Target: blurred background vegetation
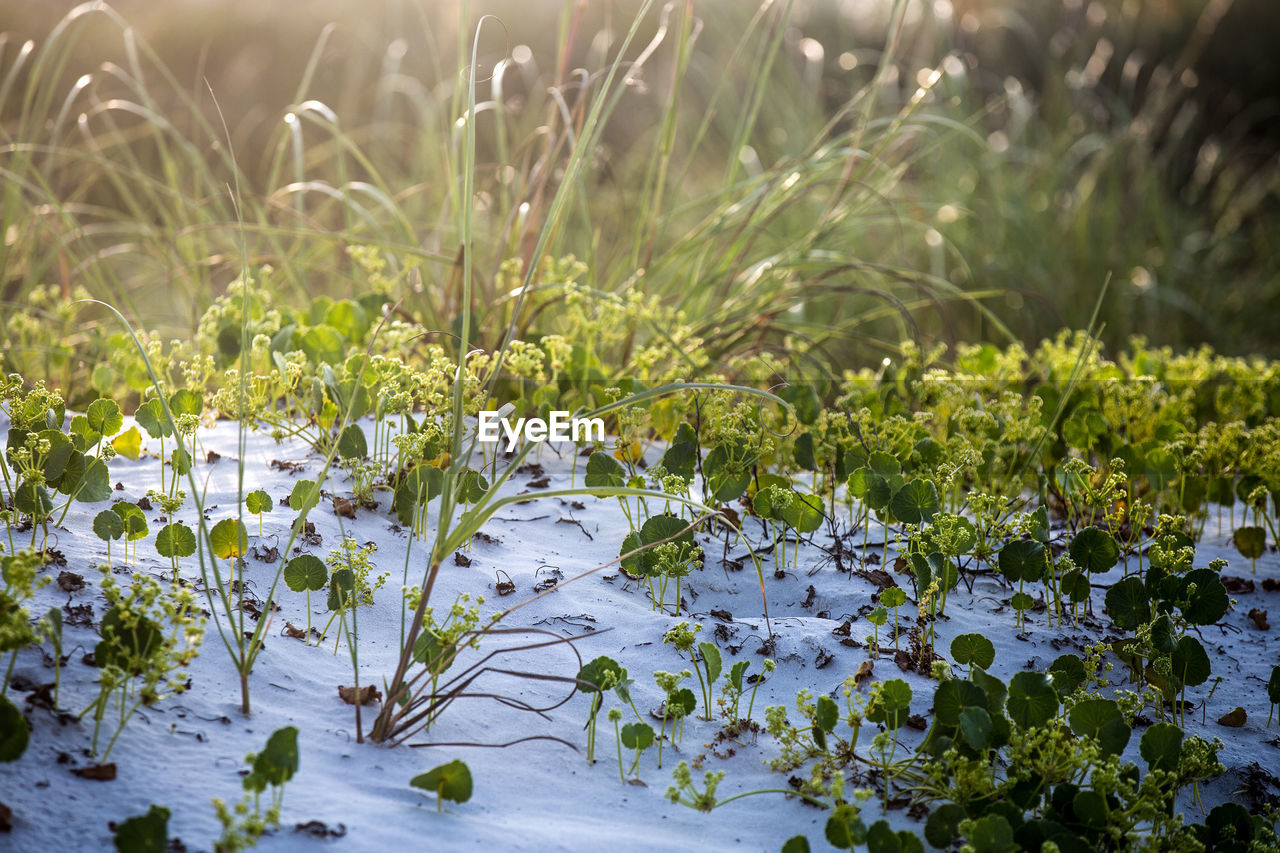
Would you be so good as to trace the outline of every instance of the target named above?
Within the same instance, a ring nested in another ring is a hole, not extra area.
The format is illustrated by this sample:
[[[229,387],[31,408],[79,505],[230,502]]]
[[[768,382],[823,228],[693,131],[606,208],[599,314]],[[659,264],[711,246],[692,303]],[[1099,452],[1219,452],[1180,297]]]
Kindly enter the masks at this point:
[[[519,2],[119,0],[109,5],[0,0],[1,280],[7,368],[76,382],[109,345],[99,313],[65,304],[83,288],[162,337],[189,338],[204,308],[247,268],[282,304],[359,294],[370,286],[370,265],[352,260],[350,245],[375,246],[404,315],[434,330],[457,324],[466,67],[480,15],[495,14],[478,35],[474,268],[480,344],[497,346],[507,329],[529,336],[556,330],[558,296],[515,301],[509,258],[537,266],[526,286],[572,277],[591,294],[640,293],[689,326],[676,348],[701,341],[711,363],[759,350],[831,371],[876,362],[903,342],[1036,341],[1064,327],[1084,328],[1107,279],[1104,340],[1115,346],[1138,334],[1154,344],[1280,356],[1280,113],[1280,63],[1272,41],[1280,28],[1280,5],[1270,0],[838,0],[652,3],[614,80],[606,73],[642,3],[523,0]],[[542,258],[572,255],[587,267],[542,269]],[[574,183],[560,219],[549,215],[561,182]],[[641,343],[627,337],[613,356],[621,368]]]

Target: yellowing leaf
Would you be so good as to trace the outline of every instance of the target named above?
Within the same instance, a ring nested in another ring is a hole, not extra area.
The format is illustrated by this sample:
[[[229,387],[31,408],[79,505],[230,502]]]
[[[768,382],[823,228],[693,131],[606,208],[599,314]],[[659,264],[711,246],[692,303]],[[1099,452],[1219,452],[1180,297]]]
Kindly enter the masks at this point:
[[[621,461],[634,463],[639,461],[643,457],[642,449],[639,443],[633,441],[630,445],[619,448],[613,452],[614,457]]]
[[[135,461],[139,459],[141,452],[141,435],[136,425],[114,437],[111,442],[112,446],[118,454]]]

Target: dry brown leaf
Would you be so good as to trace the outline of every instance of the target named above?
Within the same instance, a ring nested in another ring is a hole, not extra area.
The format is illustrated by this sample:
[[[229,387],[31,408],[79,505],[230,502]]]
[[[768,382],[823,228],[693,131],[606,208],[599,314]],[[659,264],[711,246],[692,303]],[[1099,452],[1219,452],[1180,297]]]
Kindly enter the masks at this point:
[[[288,637],[296,639],[305,639],[306,633],[304,630],[295,626],[290,622],[286,622],[283,630],[283,634]]]
[[[336,496],[333,499],[333,506],[335,514],[341,517],[354,520],[355,518],[355,507],[352,501]]]
[[[889,573],[881,569],[875,569],[868,571],[861,571],[856,573],[861,577],[869,581],[879,589],[882,590],[897,585]]]
[[[372,685],[367,685],[361,688],[350,687],[339,685],[337,689],[340,697],[346,704],[355,705],[357,701],[357,692],[359,697],[359,704],[368,705],[382,702],[382,694]]]
[[[1220,725],[1231,727],[1242,727],[1246,724],[1247,718],[1247,712],[1241,707],[1237,706],[1234,710],[1220,717],[1218,721]]]
[[[74,572],[66,571],[61,571],[57,578],[57,584],[64,592],[71,593],[83,589],[86,584],[83,576]]]
[[[1220,579],[1226,589],[1233,595],[1254,593],[1255,589],[1255,584],[1253,580],[1234,576],[1222,575]]]
[[[106,763],[72,769],[72,773],[82,778],[97,781],[111,781],[116,779],[117,773],[116,763]]]
[[[862,661],[857,670],[854,676],[855,686],[861,688],[871,681],[873,672],[873,661],[869,659]]]
[[[1269,630],[1268,611],[1253,608],[1249,611],[1248,616],[1260,630]]]

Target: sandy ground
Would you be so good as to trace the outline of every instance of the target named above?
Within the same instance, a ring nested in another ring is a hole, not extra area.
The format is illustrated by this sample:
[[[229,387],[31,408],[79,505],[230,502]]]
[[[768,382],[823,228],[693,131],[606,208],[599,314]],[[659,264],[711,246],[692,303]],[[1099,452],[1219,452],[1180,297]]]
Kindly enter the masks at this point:
[[[352,707],[340,701],[336,687],[353,683],[345,641],[334,655],[337,622],[320,648],[280,635],[285,623],[306,624],[305,598],[280,585],[263,652],[251,676],[253,714],[241,715],[236,674],[211,622],[187,692],[139,712],[113,749],[119,778],[104,783],[78,778],[70,770],[88,765],[92,720],[75,721],[27,703],[28,687],[53,681],[52,661],[29,649],[19,656],[10,693],[33,727],[31,745],[19,762],[0,765],[0,800],[13,810],[13,829],[0,837],[0,850],[111,849],[109,822],[144,813],[152,802],[172,810],[169,831],[191,850],[210,850],[219,832],[210,799],[238,800],[243,759],[281,725],[299,728],[300,770],[286,788],[281,828],[260,841],[264,850],[435,848],[474,849],[776,850],[798,832],[821,850],[827,812],[776,794],[744,798],[703,815],[664,798],[676,762],[706,752],[705,768],[728,771],[719,795],[787,785],[764,765],[778,750],[767,734],[731,745],[734,755],[720,758],[707,749],[720,724],[689,718],[678,746],[666,745],[660,770],[654,748],[641,759],[643,786],[620,783],[612,728],[602,710],[594,767],[583,755],[588,700],[582,693],[540,718],[482,698],[458,700],[415,744],[494,743],[545,734],[575,743],[580,752],[546,739],[501,748],[358,744]],[[532,598],[539,584],[557,579],[556,589],[509,616],[509,625],[552,629],[572,638],[583,660],[609,654],[631,672],[637,708],[646,713],[662,703],[651,672],[687,667],[661,636],[680,619],[694,621],[722,650],[726,668],[742,658],[758,673],[767,634],[757,576],[744,541],[727,541],[700,535],[707,559],[682,588],[686,611],[679,617],[653,611],[646,587],[609,568],[570,584],[564,580],[614,559],[628,527],[616,500],[584,497],[579,501],[551,498],[505,507],[484,527],[487,536],[443,570],[433,602],[443,609],[461,592],[486,595],[486,613]],[[797,565],[776,573],[771,550],[761,551],[778,668],[756,697],[754,717],[763,723],[765,705],[793,703],[797,688],[834,693],[869,655],[859,644],[873,629],[864,617],[878,588],[859,572],[862,534],[850,535],[847,516],[834,526],[845,547],[838,562],[830,527],[801,544]],[[1190,717],[1189,732],[1223,739],[1227,774],[1201,789],[1207,805],[1233,798],[1248,803],[1248,767],[1280,772],[1280,724],[1267,729],[1266,677],[1279,658],[1273,637],[1245,616],[1251,608],[1280,610],[1280,596],[1259,587],[1243,594],[1224,624],[1199,631],[1222,684]],[[1031,612],[1019,635],[1007,591],[993,579],[979,579],[971,592],[958,586],[936,626],[938,651],[945,655],[952,636],[977,631],[991,638],[998,653],[992,670],[1005,679],[1022,669],[1045,669],[1060,654],[1117,633],[1102,614],[1101,590],[1095,590],[1095,618],[1051,628],[1044,610]],[[377,545],[375,564],[392,577],[358,619],[361,684],[383,685],[397,657],[407,533],[396,525],[383,498],[382,511],[358,510],[355,520],[340,518],[324,503],[311,514],[322,544],[305,548],[323,559],[344,535]],[[256,518],[246,516],[251,546],[284,548],[293,514],[283,503],[297,478],[314,477],[321,462],[302,445],[250,434],[244,455],[247,488],[264,488],[277,502],[258,537]],[[67,560],[43,571],[82,573],[91,584],[71,594],[50,583],[28,609],[40,614],[51,606],[91,606],[96,622],[106,607],[94,582],[105,551],[90,526],[105,504],[77,504],[49,541]],[[202,446],[222,459],[197,465],[211,522],[235,514],[238,451],[236,424],[224,422],[201,433]],[[74,715],[93,697],[97,670],[81,661],[98,639],[93,627],[67,624],[60,705]],[[471,801],[437,810],[434,797],[407,785],[412,776],[457,757],[468,762],[476,785]],[[1195,565],[1220,555],[1233,562],[1226,574],[1260,580],[1280,575],[1275,553],[1260,558],[1256,577],[1210,520]],[[534,459],[544,470],[516,474],[505,489],[531,493],[568,485],[572,460],[547,447]],[[158,483],[158,463],[117,458],[109,463],[116,499],[137,500]],[[900,671],[892,659],[891,620],[879,633],[888,653],[875,662],[874,678],[906,678],[914,691],[911,713],[928,714],[933,681]],[[564,685],[490,675],[481,686],[547,705],[564,695]],[[511,657],[514,666],[572,677],[578,663],[567,646]],[[136,570],[167,577],[169,562],[154,551],[159,509],[147,513],[151,534],[138,549]],[[251,591],[264,598],[275,568],[251,556],[245,563]],[[420,582],[427,546],[418,542],[409,557],[410,584]],[[1215,721],[1239,704],[1249,715],[1244,728],[1226,728]],[[747,520],[746,539],[758,547],[767,541],[760,523]],[[324,627],[324,593],[312,594],[313,624]],[[887,815],[896,826],[920,828],[901,808]],[[293,827],[314,821],[328,831],[325,841]],[[183,578],[194,580],[199,570],[194,557],[183,562]],[[1126,753],[1143,767],[1136,731]],[[882,816],[874,799],[863,812],[868,824]],[[916,745],[923,733],[904,728],[902,743]],[[1198,706],[1209,691],[1206,685],[1187,694]],[[298,471],[280,470],[271,460],[299,462]],[[1117,663],[1111,681],[1125,687],[1124,667]],[[510,578],[515,591],[499,597],[497,584]],[[190,501],[177,518],[195,521]],[[848,638],[832,633],[850,621]],[[328,486],[345,493],[341,475]],[[884,538],[873,521],[871,542]],[[1201,809],[1182,802],[1193,818]]]

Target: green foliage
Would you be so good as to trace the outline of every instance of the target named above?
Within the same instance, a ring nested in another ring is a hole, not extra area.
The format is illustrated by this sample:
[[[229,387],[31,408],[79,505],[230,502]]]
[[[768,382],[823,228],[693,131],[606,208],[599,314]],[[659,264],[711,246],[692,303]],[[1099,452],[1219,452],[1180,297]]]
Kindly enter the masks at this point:
[[[4,696],[0,694],[0,762],[12,762],[18,760],[26,750],[29,740],[29,732],[27,723],[20,710]]]
[[[1113,537],[1095,526],[1089,526],[1080,531],[1072,538],[1069,550],[1072,561],[1081,568],[1094,573],[1107,572],[1119,562],[1119,549]]]
[[[164,853],[168,848],[168,820],[170,816],[170,809],[152,804],[145,815],[131,817],[119,823],[114,834],[114,846],[119,853]]]
[[[1050,680],[1043,672],[1019,672],[1009,680],[1006,707],[1010,720],[1024,730],[1046,726],[1056,714],[1059,706],[1059,698]]]
[[[294,592],[317,591],[323,588],[328,578],[328,572],[323,561],[311,554],[302,554],[289,561],[285,566],[283,573],[283,577],[288,588]]]
[[[211,547],[214,555],[220,559],[231,559],[243,556],[248,549],[248,535],[246,527],[239,519],[229,518],[220,521],[214,525],[209,534]]]
[[[446,800],[463,804],[471,798],[473,787],[472,777],[468,766],[460,760],[454,760],[445,764],[440,765],[427,772],[414,777],[409,784],[413,787],[419,788],[435,793],[437,797],[438,810]]]
[[[195,553],[197,542],[194,532],[187,526],[179,522],[173,522],[164,526],[157,532],[156,541],[156,549],[161,556],[173,558],[188,557]]]
[[[951,654],[956,663],[963,665],[975,665],[984,669],[989,669],[995,658],[995,649],[990,639],[981,634],[970,633],[956,636],[952,641],[950,648]]]
[[[249,492],[245,497],[245,504],[247,511],[252,514],[259,515],[271,511],[273,507],[273,502],[271,497],[263,490],[259,489]]]

